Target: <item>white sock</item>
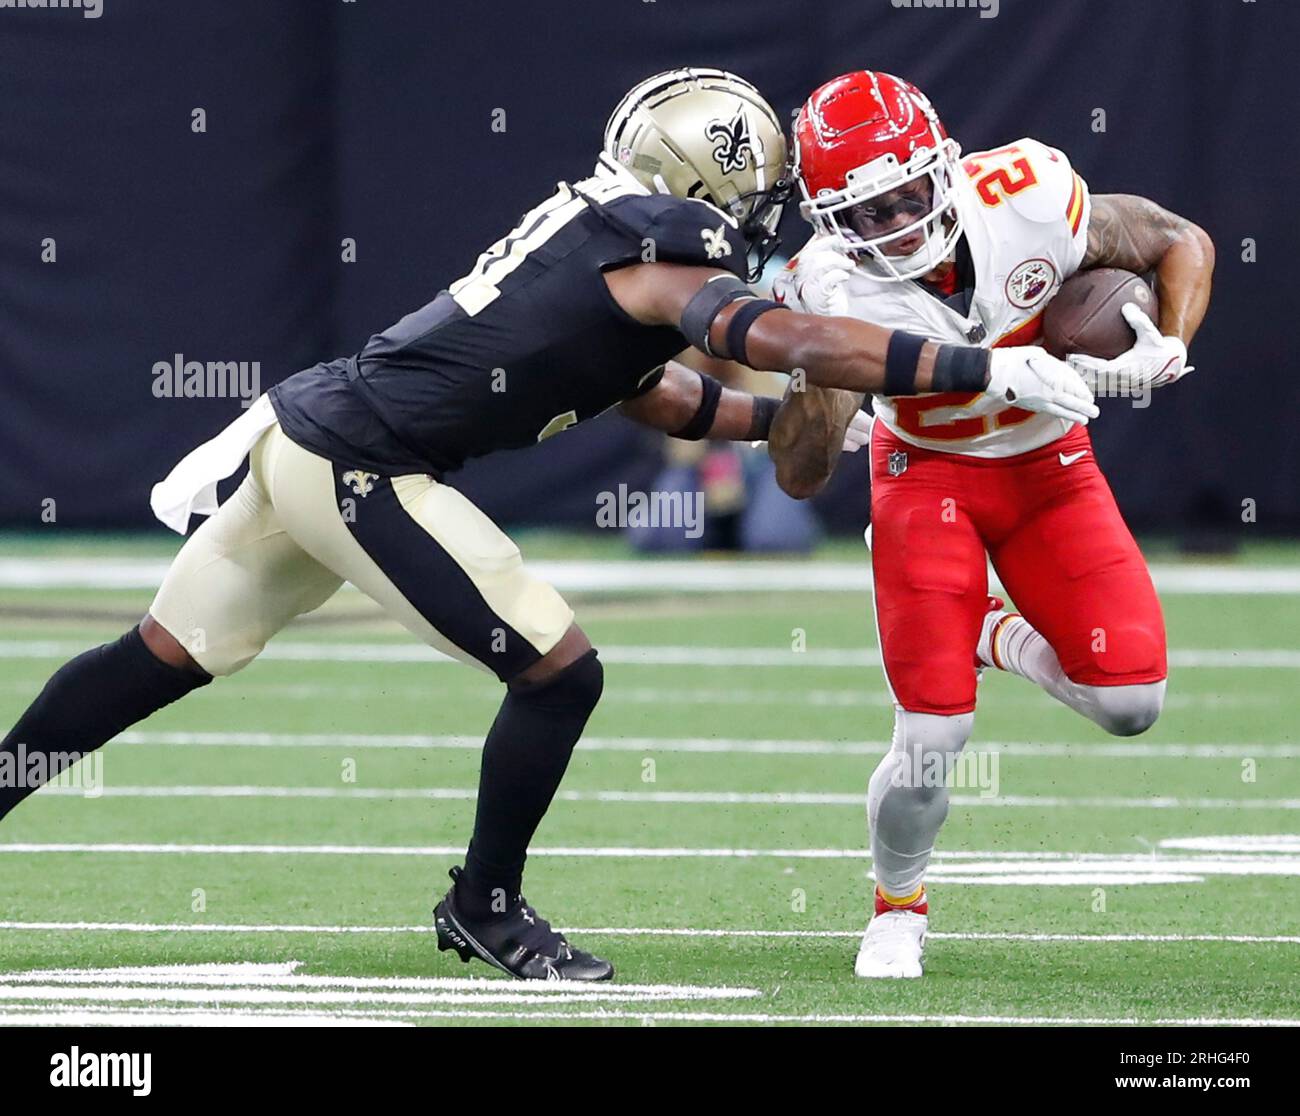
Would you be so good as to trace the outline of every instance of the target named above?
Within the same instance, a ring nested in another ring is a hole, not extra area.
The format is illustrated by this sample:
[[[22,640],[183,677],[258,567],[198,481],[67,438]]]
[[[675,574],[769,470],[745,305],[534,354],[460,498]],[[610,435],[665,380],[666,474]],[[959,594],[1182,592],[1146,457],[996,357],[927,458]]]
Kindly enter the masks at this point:
[[[883,892],[896,897],[912,895],[921,885],[939,832],[948,812],[949,794],[945,776],[971,734],[974,713],[946,716],[908,712],[898,709],[892,746],[872,775],[868,788],[867,811],[875,879]]]
[[[1065,677],[1056,654],[1044,637],[1033,628],[1023,616],[1002,610],[991,610],[985,616],[977,648],[977,655],[984,664],[1027,678],[1051,692],[1054,684]]]

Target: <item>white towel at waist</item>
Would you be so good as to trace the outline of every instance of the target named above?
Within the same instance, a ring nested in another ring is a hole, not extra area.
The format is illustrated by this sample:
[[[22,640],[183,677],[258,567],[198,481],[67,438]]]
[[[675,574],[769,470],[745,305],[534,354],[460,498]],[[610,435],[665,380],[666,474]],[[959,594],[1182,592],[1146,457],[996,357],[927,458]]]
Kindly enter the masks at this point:
[[[153,486],[149,503],[155,516],[168,527],[181,534],[186,533],[191,514],[210,515],[218,509],[217,484],[237,471],[263,433],[276,422],[276,415],[268,397],[263,394],[239,417],[214,437],[195,448],[176,464],[166,478]]]

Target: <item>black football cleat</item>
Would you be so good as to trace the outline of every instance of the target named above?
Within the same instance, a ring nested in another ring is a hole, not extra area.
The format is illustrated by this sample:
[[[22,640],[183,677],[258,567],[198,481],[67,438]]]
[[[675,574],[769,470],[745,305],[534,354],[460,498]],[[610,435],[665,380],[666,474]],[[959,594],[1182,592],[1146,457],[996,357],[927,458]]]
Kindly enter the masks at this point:
[[[469,919],[456,903],[456,888],[463,871],[457,866],[449,872],[454,884],[434,910],[434,921],[439,951],[454,950],[465,963],[476,957],[515,978],[523,980],[603,981],[613,978],[613,967],[609,962],[571,947],[563,935],[556,931],[530,907],[522,896],[517,896],[509,909],[485,919]]]

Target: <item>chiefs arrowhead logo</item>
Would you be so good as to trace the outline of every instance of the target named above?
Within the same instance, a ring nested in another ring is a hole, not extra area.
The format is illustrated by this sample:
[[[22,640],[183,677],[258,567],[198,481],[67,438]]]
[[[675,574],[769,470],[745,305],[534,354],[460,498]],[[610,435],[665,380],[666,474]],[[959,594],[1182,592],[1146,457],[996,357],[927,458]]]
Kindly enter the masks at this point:
[[[1016,309],[1026,310],[1035,306],[1049,296],[1057,285],[1058,274],[1053,264],[1046,259],[1031,259],[1021,263],[1009,275],[1005,290],[1007,301]]]

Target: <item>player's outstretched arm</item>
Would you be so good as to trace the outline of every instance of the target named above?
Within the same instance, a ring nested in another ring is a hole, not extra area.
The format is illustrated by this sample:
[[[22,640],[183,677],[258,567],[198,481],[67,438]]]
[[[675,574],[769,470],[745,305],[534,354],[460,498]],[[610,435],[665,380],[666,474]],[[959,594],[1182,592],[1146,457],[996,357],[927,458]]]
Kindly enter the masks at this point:
[[[903,395],[940,391],[987,391],[1019,406],[1085,423],[1098,412],[1082,380],[1068,366],[1035,347],[991,351],[964,346],[935,344],[924,338],[846,318],[814,316],[780,308],[749,291],[726,271],[683,265],[656,263],[634,265],[605,275],[612,297],[629,316],[646,325],[673,325],[700,351],[736,360],[752,368],[790,373],[800,369],[809,384],[858,392]]]
[[[676,361],[668,361],[656,385],[648,391],[622,403],[619,409],[624,415],[642,424],[686,440],[709,438],[738,441],[766,440],[778,404],[776,400],[725,387],[714,378]]]
[[[605,274],[612,296],[627,313],[642,324],[680,326],[689,341],[709,355],[730,357],[755,369],[786,372],[802,369],[809,383],[865,392],[886,390],[886,364],[892,331],[846,318],[827,318],[798,313],[762,314],[747,325],[743,338],[728,330],[747,302],[763,303],[755,293],[741,290],[743,286],[730,272],[689,265],[658,263],[634,265]],[[929,391],[940,346],[926,342],[913,359],[918,391]],[[700,296],[707,295],[706,288],[719,292],[712,310]],[[732,351],[737,341],[744,340],[744,353]],[[976,361],[971,362],[971,377],[981,374]],[[788,319],[772,325],[774,318]]]
[[[1188,346],[1205,317],[1211,292],[1215,255],[1213,242],[1201,227],[1145,198],[1132,195],[1110,194],[1093,196],[1083,268],[1116,267],[1142,274],[1155,269],[1160,308],[1158,327],[1162,335],[1177,338]]]

